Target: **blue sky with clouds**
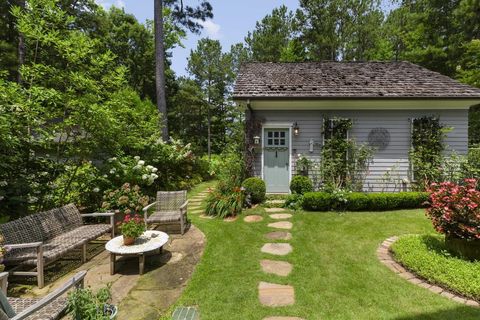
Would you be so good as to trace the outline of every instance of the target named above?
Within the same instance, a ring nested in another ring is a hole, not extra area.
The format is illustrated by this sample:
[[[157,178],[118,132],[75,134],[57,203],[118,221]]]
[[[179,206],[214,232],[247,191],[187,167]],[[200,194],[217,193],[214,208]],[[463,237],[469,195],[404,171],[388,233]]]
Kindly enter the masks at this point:
[[[186,75],[187,58],[191,49],[195,48],[197,41],[202,37],[207,37],[220,40],[224,50],[228,50],[232,44],[243,41],[248,31],[253,30],[256,22],[271,12],[273,8],[284,5],[293,10],[298,7],[298,0],[209,0],[213,7],[214,19],[204,22],[204,29],[201,35],[197,35],[189,34],[187,39],[183,40],[184,48],[176,48],[173,53],[173,68],[177,75]],[[134,14],[141,23],[147,19],[153,19],[153,0],[95,0],[99,3],[106,7],[113,5],[124,8],[126,12]],[[185,0],[184,3],[194,5],[199,2],[196,0]]]

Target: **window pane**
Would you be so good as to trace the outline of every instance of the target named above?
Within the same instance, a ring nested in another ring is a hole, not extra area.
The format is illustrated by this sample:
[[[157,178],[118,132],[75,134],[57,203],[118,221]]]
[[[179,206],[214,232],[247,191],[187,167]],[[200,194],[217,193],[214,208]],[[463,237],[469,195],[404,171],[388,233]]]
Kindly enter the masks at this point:
[[[268,139],[268,145],[272,145],[272,139]]]
[[[280,133],[280,137],[283,138],[285,137],[285,132],[283,131],[281,132]]]
[[[274,143],[275,145],[279,145],[279,140],[278,139],[274,139]]]
[[[283,145],[284,147],[285,143],[285,139],[280,139],[280,145]]]
[[[277,130],[275,133],[274,131],[274,136],[275,138],[279,137],[279,133]]]
[[[270,131],[269,133],[268,131],[268,136],[269,138],[273,137],[273,133]]]

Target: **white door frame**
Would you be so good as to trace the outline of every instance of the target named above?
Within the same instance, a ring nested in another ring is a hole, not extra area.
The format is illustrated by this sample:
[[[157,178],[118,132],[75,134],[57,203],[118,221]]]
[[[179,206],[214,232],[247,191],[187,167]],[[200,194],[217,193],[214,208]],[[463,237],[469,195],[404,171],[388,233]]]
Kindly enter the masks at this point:
[[[265,153],[264,155],[265,141],[265,129],[289,129],[289,140],[288,153],[289,151],[288,183],[290,184],[292,176],[292,131],[293,123],[279,122],[267,122],[262,124],[262,128],[261,133],[262,131],[261,142],[261,177],[265,182],[264,171],[264,159]],[[290,194],[290,189],[289,192]]]

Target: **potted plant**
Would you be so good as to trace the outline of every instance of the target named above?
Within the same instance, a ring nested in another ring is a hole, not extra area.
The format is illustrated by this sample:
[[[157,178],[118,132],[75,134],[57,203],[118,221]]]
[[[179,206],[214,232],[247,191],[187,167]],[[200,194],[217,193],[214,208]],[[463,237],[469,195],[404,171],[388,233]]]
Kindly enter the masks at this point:
[[[445,234],[445,242],[447,249],[455,254],[471,260],[480,260],[480,192],[477,188],[477,179],[465,179],[463,184],[458,184],[451,182],[433,183],[429,189],[430,193],[429,206],[427,210],[427,214],[431,219],[436,230],[441,233]]]
[[[115,233],[120,233],[120,230],[118,229],[119,223],[123,222],[126,215],[139,213],[149,202],[149,197],[142,194],[139,186],[137,185],[132,186],[128,183],[124,183],[119,189],[106,191],[103,197],[102,210],[105,211],[112,211],[116,213],[115,218],[116,228]]]
[[[116,306],[110,304],[111,296],[110,287],[106,287],[94,292],[88,288],[78,288],[68,294],[67,311],[74,320],[100,320],[115,319],[117,315],[118,310]]]
[[[119,228],[123,236],[124,245],[134,245],[135,239],[142,235],[146,228],[144,221],[137,213],[133,217],[129,214],[127,214],[124,219],[119,225]]]

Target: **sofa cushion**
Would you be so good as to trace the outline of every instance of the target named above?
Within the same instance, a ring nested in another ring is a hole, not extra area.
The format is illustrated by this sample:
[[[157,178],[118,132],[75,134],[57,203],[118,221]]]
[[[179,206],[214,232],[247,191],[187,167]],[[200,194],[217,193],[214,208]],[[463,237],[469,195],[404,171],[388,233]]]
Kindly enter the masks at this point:
[[[33,314],[24,319],[27,320],[52,320],[59,319],[62,314],[66,308],[67,303],[67,299],[62,296],[52,301],[44,307],[37,311]],[[17,314],[29,307],[40,301],[40,299],[28,298],[8,298],[9,302],[15,310]]]

